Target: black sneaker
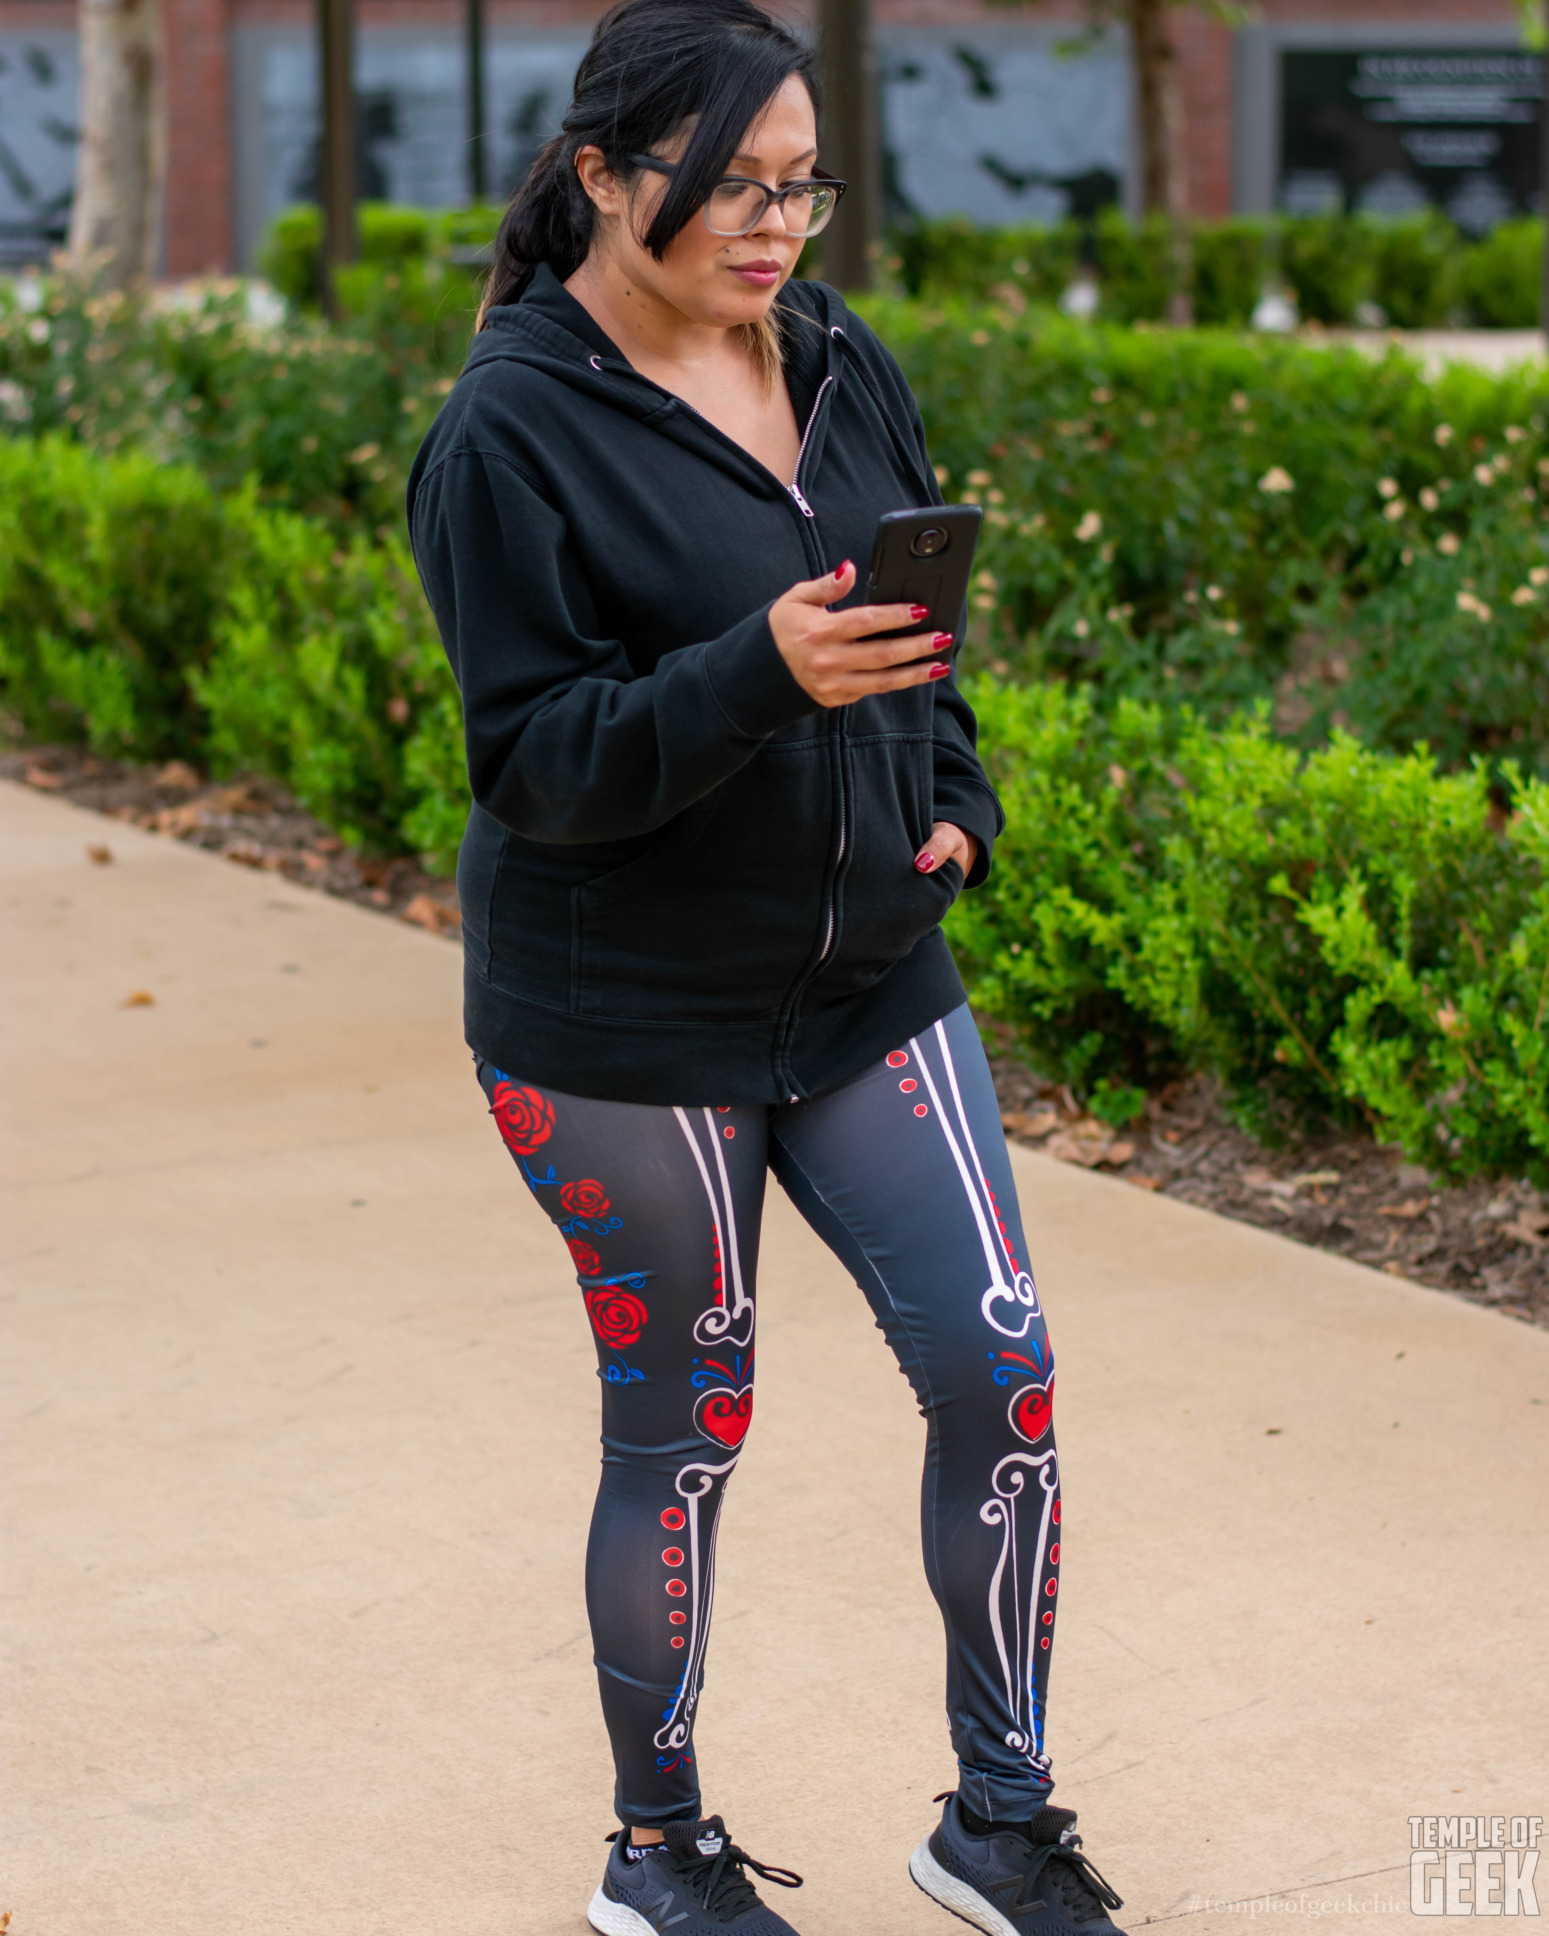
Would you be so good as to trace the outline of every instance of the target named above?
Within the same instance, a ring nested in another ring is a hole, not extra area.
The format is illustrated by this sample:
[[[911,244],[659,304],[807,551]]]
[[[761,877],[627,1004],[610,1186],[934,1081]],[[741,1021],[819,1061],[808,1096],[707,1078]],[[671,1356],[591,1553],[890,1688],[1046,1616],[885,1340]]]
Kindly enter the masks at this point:
[[[973,1835],[962,1822],[956,1794],[936,1798],[946,1802],[941,1825],[917,1847],[909,1863],[911,1876],[922,1890],[962,1920],[991,1936],[1123,1936],[1107,1912],[1122,1907],[1122,1901],[1081,1852],[1075,1811],[1045,1804],[1025,1828]]]
[[[636,1861],[626,1858],[627,1830],[608,1836],[613,1845],[603,1880],[589,1905],[588,1920],[593,1929],[610,1936],[714,1936],[731,1929],[739,1936],[797,1936],[791,1926],[763,1904],[745,1870],[789,1888],[800,1887],[803,1879],[789,1871],[762,1864],[728,1840],[721,1818],[714,1816],[697,1823],[671,1823],[664,1826],[665,1843],[647,1846]]]

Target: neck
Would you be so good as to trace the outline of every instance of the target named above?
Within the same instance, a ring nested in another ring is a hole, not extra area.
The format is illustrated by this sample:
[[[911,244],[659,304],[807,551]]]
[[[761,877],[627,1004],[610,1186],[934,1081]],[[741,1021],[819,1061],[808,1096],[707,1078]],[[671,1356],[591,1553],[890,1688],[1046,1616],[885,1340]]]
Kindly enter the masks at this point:
[[[563,286],[620,347],[628,360],[691,366],[709,361],[724,351],[733,332],[727,327],[698,323],[651,290],[607,253],[594,250]]]

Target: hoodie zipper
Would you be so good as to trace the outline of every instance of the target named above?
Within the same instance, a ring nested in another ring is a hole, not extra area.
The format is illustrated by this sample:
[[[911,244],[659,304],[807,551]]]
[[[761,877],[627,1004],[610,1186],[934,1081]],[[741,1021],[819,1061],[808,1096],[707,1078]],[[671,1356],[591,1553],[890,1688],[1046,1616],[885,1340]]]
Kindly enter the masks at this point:
[[[776,1073],[793,1100],[797,1100],[796,1085],[786,1055],[789,1035],[802,992],[830,958],[836,938],[838,885],[843,872],[847,846],[849,803],[845,774],[846,712],[839,708],[830,732],[839,743],[835,781],[839,824],[826,907],[822,942],[816,961],[792,984],[782,1010],[782,1023],[779,1053],[782,1062]],[[816,532],[816,515],[801,488],[802,466],[826,396],[837,379],[829,373],[820,384],[799,447],[791,484],[787,488],[796,506]]]
[[[836,780],[839,827],[825,917],[823,941],[816,961],[793,982],[780,1012],[776,1075],[787,1089],[791,1101],[801,1100],[785,1052],[797,1005],[804,990],[828,960],[836,938],[838,885],[846,855],[849,802],[845,776],[846,710],[840,707],[830,733],[839,743]],[[792,482],[784,487],[817,540],[816,514],[801,489],[802,466],[827,393],[837,381],[831,372],[820,383],[798,450]],[[726,436],[682,398],[673,400],[699,418],[715,435]],[[625,363],[616,373],[651,383]],[[606,367],[596,355],[588,359],[599,373]]]

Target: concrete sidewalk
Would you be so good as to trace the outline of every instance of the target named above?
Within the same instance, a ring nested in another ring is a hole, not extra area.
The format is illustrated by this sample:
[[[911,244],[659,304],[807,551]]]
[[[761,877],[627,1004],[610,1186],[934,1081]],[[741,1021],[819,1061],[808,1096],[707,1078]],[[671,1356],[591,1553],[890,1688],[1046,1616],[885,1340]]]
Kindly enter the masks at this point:
[[[584,1628],[580,1565],[596,1459],[594,1358],[564,1249],[523,1194],[481,1104],[460,1038],[458,951],[440,940],[13,787],[0,787],[0,921],[4,937],[5,1758],[0,1843],[12,1936],[580,1936],[609,1826],[610,1775]],[[1121,1924],[1176,1918],[1191,1936],[1246,1928],[1247,1911],[1206,1905],[1271,1893],[1266,1914],[1312,1913],[1337,1930],[1407,1915],[1410,1815],[1549,1814],[1544,1603],[1549,1596],[1549,1337],[1504,1318],[1018,1149],[1014,1154],[1058,1358],[1066,1539],[1049,1747],[1094,1859],[1127,1898]],[[700,1748],[710,1796],[754,1854],[801,1869],[808,1887],[777,1904],[807,1936],[944,1936],[957,1926],[911,1887],[903,1864],[953,1774],[941,1716],[940,1634],[916,1553],[920,1421],[855,1289],[774,1191],[765,1228],[759,1415],[727,1512]]]

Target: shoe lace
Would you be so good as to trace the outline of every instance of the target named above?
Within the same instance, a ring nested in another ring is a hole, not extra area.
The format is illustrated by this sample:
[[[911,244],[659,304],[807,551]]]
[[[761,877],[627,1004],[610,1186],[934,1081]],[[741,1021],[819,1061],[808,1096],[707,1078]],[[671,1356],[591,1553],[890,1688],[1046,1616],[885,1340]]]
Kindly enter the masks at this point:
[[[731,1918],[760,1905],[760,1897],[744,1870],[751,1869],[761,1878],[791,1889],[803,1886],[803,1878],[793,1871],[762,1863],[726,1838],[719,1852],[712,1856],[672,1857],[675,1869],[687,1888],[708,1911]]]
[[[658,1843],[655,1852],[664,1857],[692,1896],[708,1911],[730,1919],[762,1904],[744,1870],[751,1869],[760,1877],[789,1889],[803,1886],[804,1879],[793,1871],[763,1863],[724,1837],[719,1851],[713,1855],[678,1855]],[[604,1839],[613,1841],[620,1832],[616,1831]]]
[[[1124,1903],[1080,1848],[1080,1836],[1067,1830],[1067,1841],[1034,1845],[1014,1907],[1028,1907],[1034,1898],[1034,1886],[1047,1866],[1049,1874],[1046,1880],[1059,1894],[1073,1921],[1096,1920],[1105,1911],[1118,1910]]]

